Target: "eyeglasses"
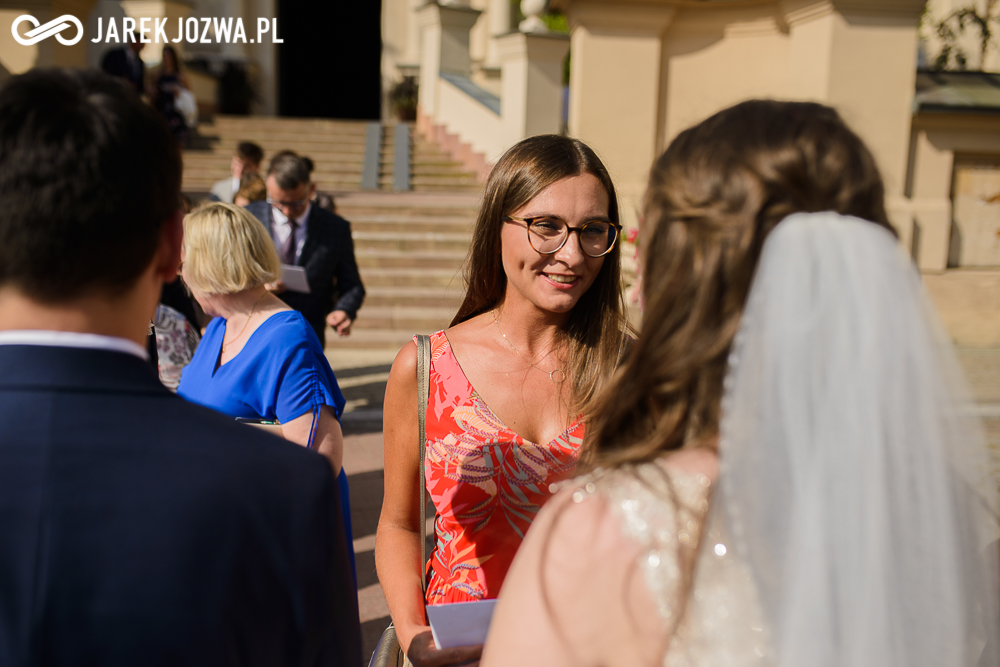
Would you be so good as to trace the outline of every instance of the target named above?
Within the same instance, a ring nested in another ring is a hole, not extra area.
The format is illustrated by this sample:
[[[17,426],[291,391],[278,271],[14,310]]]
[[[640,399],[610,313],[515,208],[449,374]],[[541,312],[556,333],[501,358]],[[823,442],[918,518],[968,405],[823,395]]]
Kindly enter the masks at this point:
[[[288,202],[275,200],[267,196],[266,202],[273,207],[281,209],[282,208],[291,210],[305,207],[310,202],[310,198]]]
[[[570,227],[561,219],[550,217],[517,218],[512,216],[504,216],[505,221],[521,223],[525,224],[529,243],[535,251],[541,254],[553,254],[559,251],[566,243],[571,232],[576,232],[581,250],[586,255],[593,258],[601,257],[609,253],[614,248],[622,226],[608,221],[594,220],[586,223],[579,227]]]

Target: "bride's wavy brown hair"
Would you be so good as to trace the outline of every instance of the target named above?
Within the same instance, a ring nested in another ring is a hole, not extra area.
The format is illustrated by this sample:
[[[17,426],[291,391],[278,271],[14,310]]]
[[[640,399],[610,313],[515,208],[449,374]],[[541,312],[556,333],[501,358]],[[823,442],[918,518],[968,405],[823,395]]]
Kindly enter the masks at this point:
[[[475,226],[465,273],[466,296],[451,324],[453,326],[501,305],[508,285],[501,255],[501,232],[505,217],[522,207],[546,188],[561,179],[586,173],[596,177],[607,192],[609,204],[608,215],[612,222],[619,223],[619,207],[615,189],[607,169],[593,150],[578,139],[549,134],[526,138],[506,151],[491,171]],[[589,414],[591,404],[620,364],[630,332],[623,299],[621,263],[621,238],[607,256],[594,282],[576,303],[560,335],[560,343],[567,347],[567,369],[573,385],[573,410]]]
[[[739,324],[764,241],[781,220],[796,212],[832,211],[868,220],[893,232],[884,208],[884,187],[872,154],[832,108],[813,103],[756,100],[738,104],[679,134],[653,166],[646,195],[640,237],[645,308],[640,336],[623,367],[599,398],[588,423],[585,465],[610,467],[654,459],[667,451],[692,446],[716,447],[719,427],[720,405],[729,352]]]

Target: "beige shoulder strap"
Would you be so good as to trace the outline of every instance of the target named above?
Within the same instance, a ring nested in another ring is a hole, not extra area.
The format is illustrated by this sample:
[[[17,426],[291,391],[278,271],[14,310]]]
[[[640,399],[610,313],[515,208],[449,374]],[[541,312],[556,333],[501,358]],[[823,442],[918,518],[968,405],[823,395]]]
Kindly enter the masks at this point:
[[[417,335],[417,342],[418,416],[419,432],[418,447],[419,451],[420,527],[420,561],[422,569],[426,567],[426,482],[425,459],[426,435],[425,436],[426,416],[428,406],[430,361],[430,338],[426,335]],[[426,595],[426,579],[425,572],[421,571],[422,589]]]

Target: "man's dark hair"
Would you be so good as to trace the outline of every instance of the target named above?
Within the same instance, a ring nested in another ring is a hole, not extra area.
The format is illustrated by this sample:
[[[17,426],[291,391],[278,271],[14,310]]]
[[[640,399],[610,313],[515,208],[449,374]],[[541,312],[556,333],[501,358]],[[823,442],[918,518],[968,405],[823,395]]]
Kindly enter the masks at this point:
[[[308,184],[311,180],[311,173],[313,169],[313,164],[311,159],[299,156],[291,151],[282,151],[273,158],[269,167],[268,176],[274,175],[278,186],[283,190],[292,190],[303,184]]]
[[[10,78],[0,90],[0,286],[13,285],[30,298],[48,304],[68,301],[96,289],[116,295],[127,290],[150,264],[158,246],[162,225],[180,206],[181,160],[179,150],[162,118],[123,83],[100,72],[45,68]]]
[[[264,154],[263,149],[256,143],[248,141],[243,141],[238,144],[236,151],[236,155],[242,160],[251,162],[258,165],[262,162]]]

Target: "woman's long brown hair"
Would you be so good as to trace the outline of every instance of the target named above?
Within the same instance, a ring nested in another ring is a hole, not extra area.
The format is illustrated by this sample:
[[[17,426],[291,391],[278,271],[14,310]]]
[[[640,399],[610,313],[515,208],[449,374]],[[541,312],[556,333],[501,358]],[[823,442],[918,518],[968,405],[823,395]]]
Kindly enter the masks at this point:
[[[654,459],[665,452],[688,446],[715,446],[719,429],[720,407],[728,356],[741,318],[764,241],[777,224],[791,213],[831,211],[864,219],[891,230],[885,209],[883,184],[872,154],[832,108],[813,103],[764,101],[748,101],[725,110],[680,134],[653,166],[644,204],[644,218],[641,229],[644,317],[638,341],[616,378],[606,387],[588,421],[586,465],[611,467]]]
[[[607,170],[594,151],[581,141],[558,135],[537,135],[523,140],[508,150],[495,165],[489,177],[475,227],[465,276],[466,296],[451,324],[453,326],[501,305],[508,284],[502,264],[501,232],[505,217],[526,204],[548,186],[561,179],[586,173],[596,176],[608,194],[610,220],[619,223],[619,210],[616,192]],[[573,386],[573,410],[587,414],[595,397],[613,375],[623,355],[629,329],[623,301],[621,266],[621,241],[607,254],[595,281],[574,307],[560,336],[562,344],[567,346],[567,365]]]

